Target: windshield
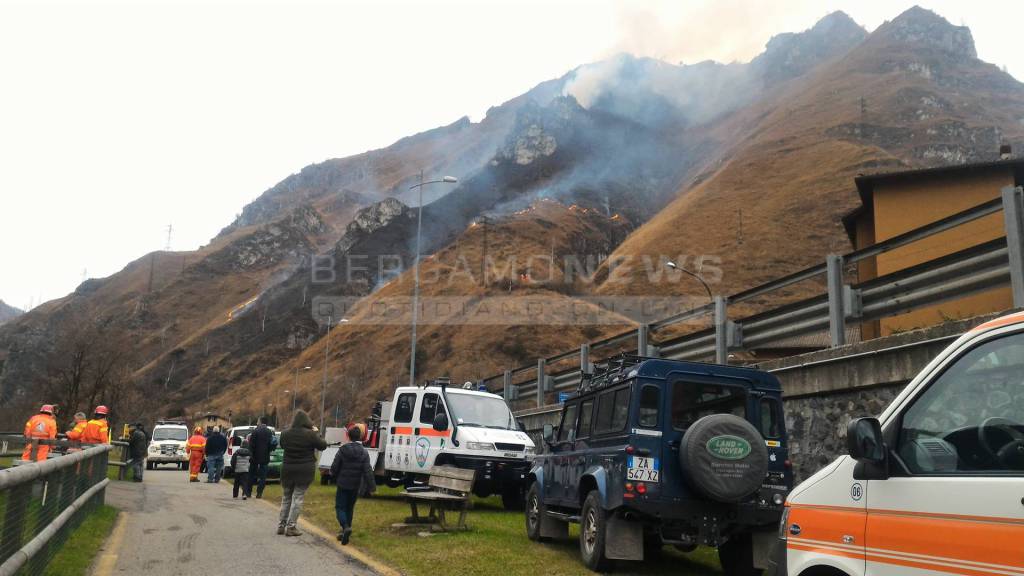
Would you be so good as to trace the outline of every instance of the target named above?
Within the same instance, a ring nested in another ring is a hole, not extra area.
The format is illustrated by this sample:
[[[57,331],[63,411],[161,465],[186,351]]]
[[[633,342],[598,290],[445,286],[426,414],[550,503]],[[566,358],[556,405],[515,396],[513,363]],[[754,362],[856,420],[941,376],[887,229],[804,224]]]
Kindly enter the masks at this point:
[[[252,432],[256,428],[253,427],[249,428],[242,428],[232,429],[230,437],[239,437],[245,440]]]
[[[504,401],[499,398],[466,394],[450,393],[447,398],[452,417],[459,426],[476,426],[501,429],[515,429],[513,416]]]
[[[162,441],[166,440],[181,441],[183,442],[187,440],[187,430],[184,428],[156,428],[153,433],[152,440],[155,441]]]

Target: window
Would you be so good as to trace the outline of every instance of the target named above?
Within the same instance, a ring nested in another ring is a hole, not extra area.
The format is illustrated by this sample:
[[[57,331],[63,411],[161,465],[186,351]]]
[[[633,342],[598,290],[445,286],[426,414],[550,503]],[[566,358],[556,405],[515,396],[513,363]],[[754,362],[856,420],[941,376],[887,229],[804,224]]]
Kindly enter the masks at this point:
[[[911,473],[932,473],[947,474],[990,472],[1005,473],[1024,473],[1024,334],[1014,334],[983,343],[964,354],[940,375],[912,404],[902,417],[897,444],[897,453]]]
[[[428,393],[423,396],[420,409],[420,423],[432,425],[438,410],[438,404],[439,398],[438,394]]]
[[[779,402],[773,398],[762,398],[759,404],[760,412],[760,427],[762,435],[766,438],[777,438],[781,436],[781,432]]]
[[[570,442],[575,440],[575,436],[577,416],[579,404],[571,404],[564,409],[562,423],[559,430],[558,442]]]
[[[638,423],[640,427],[649,428],[658,428],[660,401],[660,389],[656,386],[646,385],[642,388],[640,396],[639,415]]]
[[[590,436],[592,423],[594,399],[589,399],[581,404],[579,423],[579,429],[577,435],[578,438],[586,438]]]
[[[702,417],[713,414],[732,414],[746,419],[746,392],[743,388],[718,384],[708,384],[680,381],[676,381],[672,388],[672,423],[674,428],[684,430]]]
[[[394,413],[395,414],[394,421],[397,423],[407,423],[411,422],[413,416],[416,393],[406,393],[399,395]]]
[[[157,441],[173,440],[174,441],[186,441],[188,437],[188,432],[186,428],[159,428],[159,427],[154,430],[152,440]]]
[[[598,397],[597,415],[595,421],[595,433],[600,434],[623,431],[628,420],[630,397],[630,389],[626,387],[619,389],[605,392]]]

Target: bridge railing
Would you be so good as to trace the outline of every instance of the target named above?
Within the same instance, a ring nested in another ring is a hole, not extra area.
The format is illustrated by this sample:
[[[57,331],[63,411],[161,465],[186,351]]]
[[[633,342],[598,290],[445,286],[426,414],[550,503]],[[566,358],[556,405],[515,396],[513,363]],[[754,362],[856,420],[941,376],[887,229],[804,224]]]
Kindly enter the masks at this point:
[[[111,445],[98,445],[41,462],[25,463],[15,467],[0,470],[0,576],[27,575],[35,576],[41,573],[68,536],[94,508],[103,502],[105,488],[109,481],[107,477],[107,460]]]
[[[729,352],[785,342],[808,334],[827,333],[831,348],[847,344],[847,323],[861,323],[891,317],[937,303],[1009,285],[1015,308],[1024,307],[1024,190],[1020,187],[1004,187],[1000,197],[878,243],[843,255],[831,254],[821,263],[729,296],[716,295],[711,302],[600,341],[582,344],[579,348],[480,379],[479,383],[522,408],[549,404],[549,394],[577,389],[581,372],[592,370],[593,359],[605,359],[623,352],[681,360],[713,360],[718,363],[729,363]],[[1005,236],[858,284],[845,281],[850,266],[1000,212],[1004,213]],[[736,319],[730,318],[730,309],[763,301],[765,296],[813,280],[826,288],[822,293]],[[657,332],[702,320],[708,327],[658,340]]]

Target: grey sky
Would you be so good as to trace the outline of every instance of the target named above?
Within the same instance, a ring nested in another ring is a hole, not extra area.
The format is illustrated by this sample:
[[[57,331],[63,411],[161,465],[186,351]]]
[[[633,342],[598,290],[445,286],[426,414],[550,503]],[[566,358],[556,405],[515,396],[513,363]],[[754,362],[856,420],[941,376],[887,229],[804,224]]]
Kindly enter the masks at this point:
[[[173,223],[172,249],[187,250],[203,245],[259,193],[308,164],[384,146],[403,136],[452,122],[465,114],[477,121],[487,109],[576,66],[623,50],[676,62],[749,60],[774,33],[804,30],[831,10],[842,9],[870,30],[915,3],[898,1],[779,1],[729,0],[642,2],[585,1],[339,2],[287,2],[195,1],[65,2],[0,0],[0,299],[19,307],[68,294],[84,277],[104,277],[166,242],[166,225]],[[1024,52],[1019,50],[1020,2],[917,1],[952,21],[972,27],[980,57],[1024,79]]]

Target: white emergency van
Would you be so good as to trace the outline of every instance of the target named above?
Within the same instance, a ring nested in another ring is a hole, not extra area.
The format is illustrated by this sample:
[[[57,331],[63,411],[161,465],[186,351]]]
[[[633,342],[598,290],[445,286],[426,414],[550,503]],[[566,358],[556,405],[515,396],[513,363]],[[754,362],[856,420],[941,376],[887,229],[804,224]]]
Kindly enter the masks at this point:
[[[525,480],[535,453],[535,444],[520,427],[502,396],[478,390],[450,386],[445,378],[422,387],[399,387],[390,402],[379,403],[371,420],[366,443],[378,477],[390,485],[411,485],[415,482],[425,482],[434,466],[447,465],[477,470],[473,492],[482,497],[500,493],[506,508],[521,508],[525,489]]]
[[[173,420],[162,420],[157,422],[153,429],[147,452],[146,467],[151,470],[162,464],[173,464],[182,470],[187,466],[188,458],[185,447],[190,434],[189,428],[184,422]]]
[[[879,417],[853,420],[848,429],[848,455],[839,458],[792,490],[780,527],[780,541],[776,551],[777,573],[795,576],[928,575],[1024,575],[1024,312],[986,322],[956,340],[918,374]]]

